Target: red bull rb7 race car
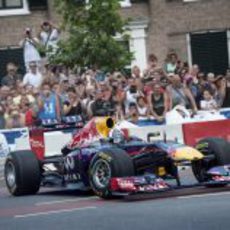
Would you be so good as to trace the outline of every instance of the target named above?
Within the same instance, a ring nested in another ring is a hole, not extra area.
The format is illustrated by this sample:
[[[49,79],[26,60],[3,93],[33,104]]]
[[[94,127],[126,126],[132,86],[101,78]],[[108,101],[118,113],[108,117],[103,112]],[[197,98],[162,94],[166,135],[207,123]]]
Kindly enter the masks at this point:
[[[7,157],[5,164],[5,179],[8,190],[13,195],[17,196],[38,193],[40,186],[54,186],[74,189],[93,190],[96,195],[103,198],[109,198],[119,195],[123,196],[126,195],[160,192],[183,187],[178,171],[178,165],[191,165],[194,175],[199,183],[190,186],[226,186],[230,181],[230,144],[223,139],[210,137],[199,141],[195,147],[192,147],[177,143],[177,141],[161,140],[152,141],[153,137],[158,133],[149,133],[146,141],[134,136],[129,136],[127,129],[120,129],[115,126],[112,118],[108,117],[102,118],[94,118],[85,125],[79,132],[75,134],[71,142],[65,145],[62,150],[62,156],[56,156],[40,159],[30,150],[11,152]],[[175,180],[175,184],[168,183],[169,179]]]

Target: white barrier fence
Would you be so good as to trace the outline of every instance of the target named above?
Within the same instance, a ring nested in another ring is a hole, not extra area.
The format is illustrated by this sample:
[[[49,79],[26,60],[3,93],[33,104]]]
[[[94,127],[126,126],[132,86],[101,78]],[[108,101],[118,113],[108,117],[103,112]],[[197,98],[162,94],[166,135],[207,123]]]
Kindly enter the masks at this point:
[[[170,125],[154,126],[150,126],[133,128],[129,128],[129,134],[140,138],[147,141],[147,135],[150,133],[155,133],[156,135],[155,139],[158,140],[160,139],[161,140],[165,138],[171,140],[175,140],[179,142],[180,143],[184,143],[184,140],[182,126],[181,124],[176,124],[178,125]],[[159,136],[158,134],[159,132]]]
[[[172,124],[170,125],[155,125],[139,127],[138,126],[134,127],[132,125],[128,128],[130,135],[136,136],[145,140],[147,140],[147,133],[159,133],[159,136],[156,135],[156,139],[164,139],[165,135],[168,140],[176,140],[180,143],[188,143],[184,136],[184,132],[182,124]],[[30,137],[28,128],[19,128],[21,129],[0,130],[0,159],[6,156],[9,151],[31,149],[30,142]],[[45,156],[61,155],[61,148],[72,139],[72,132],[53,131],[51,132],[44,132],[44,143],[42,143],[44,150]],[[230,118],[230,108],[226,109],[222,109],[220,112],[225,115],[226,118]],[[193,133],[189,133],[189,137],[193,135]],[[202,124],[200,123],[199,127],[202,127]]]
[[[0,158],[6,156],[10,151],[21,150],[30,149],[29,135],[29,131],[28,128],[19,128],[21,129],[2,130],[0,130]]]

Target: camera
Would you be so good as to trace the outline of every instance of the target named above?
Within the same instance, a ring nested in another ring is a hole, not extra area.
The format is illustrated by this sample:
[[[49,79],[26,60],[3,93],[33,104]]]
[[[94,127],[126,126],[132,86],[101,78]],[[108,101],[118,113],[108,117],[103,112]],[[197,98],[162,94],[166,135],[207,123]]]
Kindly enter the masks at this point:
[[[27,36],[30,36],[31,32],[31,29],[29,28],[27,28],[25,32]]]

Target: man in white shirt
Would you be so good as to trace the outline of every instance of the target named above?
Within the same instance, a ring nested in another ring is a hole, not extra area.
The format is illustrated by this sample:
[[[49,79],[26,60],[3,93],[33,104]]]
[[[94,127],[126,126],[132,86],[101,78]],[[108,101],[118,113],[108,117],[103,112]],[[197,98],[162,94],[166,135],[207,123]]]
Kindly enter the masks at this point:
[[[43,79],[41,74],[38,70],[36,63],[37,62],[30,62],[29,66],[30,70],[27,74],[26,73],[23,79],[23,85],[30,85],[34,87],[35,88],[37,88],[41,86],[42,82]]]

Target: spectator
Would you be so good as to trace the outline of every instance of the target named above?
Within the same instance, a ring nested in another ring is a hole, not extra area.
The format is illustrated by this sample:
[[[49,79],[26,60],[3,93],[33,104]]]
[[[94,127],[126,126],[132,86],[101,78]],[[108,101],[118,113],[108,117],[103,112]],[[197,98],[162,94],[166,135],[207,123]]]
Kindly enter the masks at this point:
[[[61,111],[60,102],[58,95],[51,91],[51,85],[50,87],[49,83],[43,83],[41,89],[41,93],[38,99],[38,109],[37,113],[39,120],[54,119],[60,120]]]
[[[218,108],[221,108],[223,103],[225,92],[226,80],[223,75],[218,75],[215,80],[216,91],[214,97],[215,100],[217,104]]]
[[[97,90],[96,93],[94,102],[92,102],[91,107],[91,114],[89,115],[96,116],[102,116],[106,114],[108,112],[104,110],[103,105],[103,92],[101,90]]]
[[[68,97],[67,92],[68,88],[70,87],[68,79],[66,78],[67,79],[63,79],[63,81],[61,81],[59,90],[59,94],[61,102],[61,103],[65,103],[63,102],[68,101]]]
[[[28,98],[29,97],[24,96],[21,98],[20,105],[21,111],[25,116],[25,125],[29,127],[35,125],[36,120],[35,119],[35,113],[31,104]]]
[[[138,122],[139,118],[138,110],[137,107],[136,103],[132,103],[132,101],[129,105],[128,110],[126,117],[126,119],[135,124]]]
[[[8,116],[6,120],[6,128],[9,129],[16,128],[20,128],[25,127],[25,119],[24,115],[20,112],[20,108],[19,107],[14,105],[15,106],[11,106],[9,110]]]
[[[230,70],[227,70],[226,75],[226,77],[224,81],[223,99],[223,102],[222,107],[225,108],[230,107]]]
[[[201,100],[200,104],[200,108],[203,110],[209,110],[207,111],[216,110],[217,108],[217,104],[213,97],[212,93],[210,93],[212,92],[208,90],[204,90],[203,95],[203,100]]]
[[[168,111],[168,97],[166,92],[162,90],[160,84],[156,84],[153,86],[153,90],[152,92],[148,97],[148,99],[150,107],[150,113],[157,121],[161,122],[164,120],[166,112]]]
[[[117,121],[125,119],[124,109],[123,108],[121,104],[117,103],[115,106],[115,120]]]
[[[28,72],[30,68],[29,67],[30,62],[32,62],[32,61],[36,63],[39,68],[41,63],[40,64],[41,59],[40,55],[37,49],[37,48],[39,44],[39,40],[32,35],[32,31],[30,28],[26,28],[24,36],[24,39],[20,42],[20,46],[23,48],[24,60],[25,65],[27,72]]]
[[[94,116],[105,116],[114,114],[115,110],[115,103],[110,96],[109,98],[107,92],[106,93],[105,89],[99,89],[96,94],[96,98],[94,102],[93,102],[91,106],[92,114]]]
[[[197,75],[192,75],[188,73],[186,75],[185,73],[184,79],[184,83],[185,87],[187,87],[189,89],[193,96],[197,105],[200,105],[200,101],[202,96],[202,88],[199,78],[199,74]]]
[[[193,65],[190,71],[190,75],[192,76],[194,82],[197,82],[198,80],[198,75],[200,71],[199,67],[196,63],[195,65]]]
[[[13,63],[8,63],[6,69],[7,70],[7,74],[6,76],[2,78],[1,83],[2,86],[15,87],[17,83],[18,80],[19,82],[22,78],[21,75],[17,74],[17,68],[15,64]]]
[[[43,47],[42,54],[42,56],[48,56],[48,57],[54,54],[55,54],[56,51],[58,47],[57,44],[60,38],[60,30],[55,26],[51,23],[46,21],[41,25],[41,30],[39,34],[38,33],[38,37]]]
[[[197,111],[197,107],[195,101],[195,100],[190,90],[185,86],[184,87],[179,76],[178,75],[174,75],[171,79],[171,86],[170,84],[167,88],[167,90],[169,94],[170,103],[170,107],[169,108],[171,109],[177,105],[182,105],[186,107],[188,109],[193,109],[194,113],[195,112]]]
[[[5,112],[5,110],[3,106],[1,104],[0,106],[0,129],[4,129],[6,124],[5,117],[4,118]]]
[[[178,59],[177,54],[174,52],[170,52],[168,55],[164,68],[166,73],[168,74],[169,73],[175,73],[177,67],[177,63]]]
[[[66,116],[71,116],[80,115],[84,115],[83,108],[80,99],[80,97],[78,96],[74,87],[70,87],[67,91],[68,99],[69,100],[64,103],[64,109],[63,109],[65,117]]]
[[[148,57],[148,61],[146,70],[144,72],[144,77],[147,78],[151,73],[153,71],[158,67],[158,59],[154,54],[150,54]]]
[[[78,94],[81,100],[82,99],[85,97],[86,90],[84,82],[81,80],[77,80],[75,84],[76,84],[75,88],[77,93],[78,93]]]
[[[137,108],[139,116],[143,117],[147,117],[149,114],[149,109],[145,99],[145,97],[141,96],[137,98]]]
[[[215,74],[213,73],[208,73],[207,75],[207,79],[206,88],[211,91],[212,91],[213,96],[216,92],[215,78]]]
[[[129,108],[130,103],[135,103],[135,104],[137,103],[137,99],[139,96],[143,96],[143,93],[139,90],[138,89],[135,79],[131,79],[133,78],[129,79],[129,83],[128,88],[126,92],[125,101],[125,112],[127,112]]]
[[[34,88],[30,85],[29,85],[25,87],[24,87],[22,83],[19,85],[18,85],[17,89],[15,89],[11,90],[11,94],[13,98],[13,103],[16,105],[20,105],[22,98],[22,97],[26,97],[29,101],[29,103],[34,104],[35,102],[35,98],[33,94],[33,92]]]
[[[122,82],[116,81],[114,81],[110,84],[112,84],[112,92],[114,100],[114,101],[122,107],[123,110],[124,108],[124,102],[126,94],[126,92],[124,91]]]
[[[43,78],[40,72],[38,71],[36,62],[30,62],[29,66],[30,70],[30,72],[26,73],[23,79],[23,85],[28,86],[26,85],[30,85],[34,87],[35,88],[39,88],[41,86],[43,79]]]
[[[96,69],[94,73],[94,78],[96,81],[97,82],[104,82],[105,80],[105,75],[101,70],[97,69]]]
[[[8,86],[4,86],[0,88],[0,101],[1,105],[6,106],[6,101],[8,96],[11,95],[10,89],[11,90]],[[6,110],[6,107],[5,108]]]
[[[142,77],[141,74],[140,68],[139,67],[135,65],[135,66],[132,67],[132,72],[131,70],[132,74],[132,78],[139,79]]]

